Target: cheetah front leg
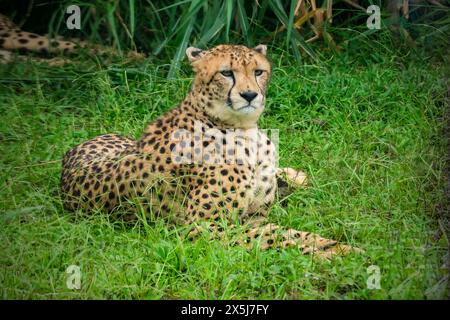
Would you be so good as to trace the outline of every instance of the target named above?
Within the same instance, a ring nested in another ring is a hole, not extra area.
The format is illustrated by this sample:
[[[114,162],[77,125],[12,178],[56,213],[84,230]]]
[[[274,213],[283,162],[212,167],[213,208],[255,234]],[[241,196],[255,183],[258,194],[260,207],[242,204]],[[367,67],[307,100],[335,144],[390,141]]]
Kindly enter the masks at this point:
[[[191,183],[196,186],[192,187],[188,195],[186,215],[187,217],[186,222],[194,226],[188,237],[193,239],[206,228],[210,233],[212,237],[223,236],[223,223],[232,228],[236,223],[241,223],[243,218],[248,211],[250,192],[250,172],[240,172],[236,167],[224,165],[219,167],[212,166],[203,168],[197,177],[192,177]]]
[[[261,250],[278,249],[290,247],[298,248],[303,254],[321,258],[330,259],[337,255],[345,255],[352,252],[357,253],[363,252],[361,249],[339,243],[334,240],[324,238],[317,234],[309,232],[301,231],[290,228],[285,228],[275,224],[264,222],[265,218],[254,219],[244,226],[245,233],[236,234],[233,243],[244,247],[250,249],[255,246]],[[223,239],[226,232],[219,222],[217,224],[218,219],[214,219],[217,221],[209,221],[202,224],[199,219],[188,235],[191,241],[206,230],[209,234],[209,239]],[[236,225],[230,223],[227,227],[228,230],[235,229]]]
[[[246,175],[233,175],[229,168],[225,168],[214,173],[206,171],[207,176],[203,178],[197,178],[193,183],[197,186],[192,188],[189,194],[187,213],[190,223],[194,225],[188,236],[192,240],[204,231],[208,231],[210,238],[221,238],[225,236],[225,231],[222,222],[226,224],[228,230],[235,228],[236,224],[244,223],[245,233],[237,235],[236,243],[248,248],[256,245],[263,250],[271,248],[284,248],[290,246],[298,247],[305,254],[313,254],[321,257],[330,258],[336,254],[345,254],[349,252],[358,250],[346,245],[340,244],[336,241],[324,238],[316,234],[296,230],[265,222],[265,217],[248,216],[249,203]],[[237,178],[245,180],[238,183],[225,183],[222,181],[231,181],[236,182]]]
[[[240,239],[239,243],[246,247],[252,247],[256,244],[260,249],[265,250],[273,248],[277,248],[296,247],[300,249],[303,254],[311,254],[318,257],[330,259],[335,255],[344,255],[351,252],[362,252],[362,250],[347,245],[341,244],[334,240],[324,238],[317,234],[297,230],[290,228],[285,228],[275,224],[266,222],[264,218],[256,218],[248,222],[245,235]]]
[[[277,168],[276,174],[277,186],[277,193],[280,199],[282,199],[291,194],[298,188],[303,187],[307,185],[307,178],[306,174],[302,171],[298,171],[289,167],[284,168]]]
[[[294,168],[287,167],[285,168],[278,168],[276,173],[277,179],[280,179],[294,186],[295,187],[302,187],[306,186],[308,182],[307,179],[307,175],[303,171],[292,169]]]

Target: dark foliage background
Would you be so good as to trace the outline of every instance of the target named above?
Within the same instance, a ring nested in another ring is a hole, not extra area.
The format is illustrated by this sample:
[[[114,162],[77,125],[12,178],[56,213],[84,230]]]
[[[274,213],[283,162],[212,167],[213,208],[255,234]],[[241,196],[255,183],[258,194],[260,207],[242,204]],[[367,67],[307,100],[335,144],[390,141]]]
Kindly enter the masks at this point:
[[[93,1],[67,0],[41,0],[29,1],[2,0],[1,11],[11,17],[26,30],[81,38],[115,47],[120,53],[124,50],[136,50],[148,53],[151,56],[172,61],[169,77],[178,69],[186,47],[192,45],[207,47],[220,43],[241,43],[252,46],[263,42],[289,51],[298,62],[305,59],[320,60],[329,54],[349,50],[358,50],[362,47],[370,48],[374,42],[382,40],[395,47],[405,45],[411,47],[419,45],[426,49],[444,48],[443,54],[447,54],[450,20],[448,0],[431,1],[423,0],[410,0],[406,16],[398,5],[402,1],[392,0],[387,1],[373,0],[352,1],[326,0],[293,0],[289,1],[275,0],[246,1],[242,0],[185,0],[181,1],[161,0],[157,1],[143,0],[97,0]],[[369,14],[363,10],[372,4],[378,5],[382,10],[382,30],[369,30],[365,24]],[[67,7],[73,3],[81,7],[81,30],[68,30],[65,25]],[[364,46],[361,41],[369,45]]]

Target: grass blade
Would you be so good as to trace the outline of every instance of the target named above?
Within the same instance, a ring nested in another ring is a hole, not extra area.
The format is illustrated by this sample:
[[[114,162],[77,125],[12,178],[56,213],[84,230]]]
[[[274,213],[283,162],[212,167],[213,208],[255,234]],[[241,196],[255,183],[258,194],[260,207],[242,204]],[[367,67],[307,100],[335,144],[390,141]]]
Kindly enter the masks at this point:
[[[293,28],[294,18],[295,10],[297,1],[300,1],[298,0],[291,0],[289,16],[288,21],[286,28],[287,33],[286,38],[286,44],[289,44],[291,40],[291,36]]]
[[[129,27],[132,38],[134,38],[135,28],[136,24],[135,17],[135,0],[129,0]]]
[[[249,34],[248,29],[249,31],[249,26],[246,13],[243,2],[243,0],[237,0],[237,12],[239,24],[241,28],[242,34],[247,45],[251,47],[252,43],[250,43]]]
[[[109,27],[113,36],[114,42],[120,54],[122,54],[121,46],[121,42],[118,35],[115,21],[114,14],[116,8],[115,4],[108,3],[107,6],[107,19]]]
[[[234,8],[234,0],[226,0],[225,3],[226,11],[225,30],[225,40],[228,44],[229,42],[229,35],[231,24]]]
[[[170,79],[174,78],[176,72],[178,71],[180,63],[181,60],[187,47],[193,28],[195,20],[195,17],[192,17],[189,22],[186,29],[185,30],[183,37],[174,57],[168,74],[168,78]]]

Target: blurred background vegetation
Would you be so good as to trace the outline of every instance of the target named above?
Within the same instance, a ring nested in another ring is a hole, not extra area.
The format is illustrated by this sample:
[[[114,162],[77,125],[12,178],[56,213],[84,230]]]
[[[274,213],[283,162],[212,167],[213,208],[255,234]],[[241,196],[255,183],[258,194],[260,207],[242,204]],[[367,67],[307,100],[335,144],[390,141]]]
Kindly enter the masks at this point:
[[[329,53],[344,52],[349,49],[368,50],[368,58],[373,59],[373,48],[381,38],[394,46],[420,47],[447,54],[450,23],[450,0],[256,0],[252,1],[236,0],[184,0],[180,1],[166,0],[96,0],[92,1],[74,0],[2,0],[0,12],[9,16],[25,30],[46,34],[80,38],[115,48],[119,53],[130,50],[144,52],[150,57],[172,62],[167,74],[172,77],[178,69],[186,47],[192,45],[205,48],[220,43],[241,43],[249,46],[264,43],[291,53],[298,62],[307,59],[319,61],[325,59]],[[68,16],[65,9],[74,3],[81,8],[81,30],[68,30],[65,23]],[[381,9],[381,30],[371,30],[367,28],[366,22],[370,14],[365,11],[371,5],[378,5]]]

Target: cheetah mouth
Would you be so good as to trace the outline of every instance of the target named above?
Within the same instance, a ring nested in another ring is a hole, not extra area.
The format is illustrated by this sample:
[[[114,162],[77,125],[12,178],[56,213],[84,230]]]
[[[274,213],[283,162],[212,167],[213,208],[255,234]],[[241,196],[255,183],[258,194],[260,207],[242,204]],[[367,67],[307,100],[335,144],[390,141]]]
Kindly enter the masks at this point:
[[[257,108],[254,106],[249,104],[247,105],[242,107],[235,110],[241,113],[250,113],[256,110]]]

